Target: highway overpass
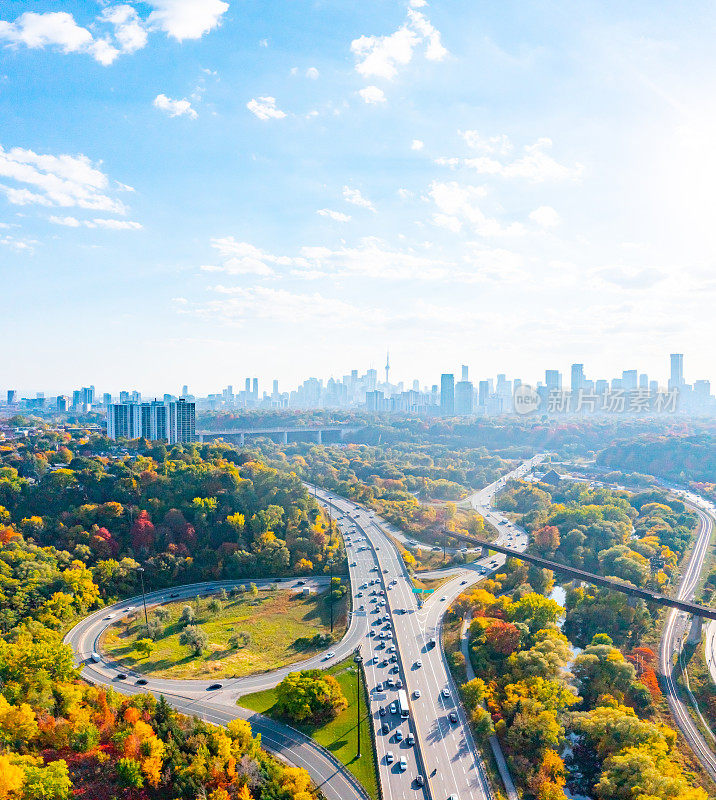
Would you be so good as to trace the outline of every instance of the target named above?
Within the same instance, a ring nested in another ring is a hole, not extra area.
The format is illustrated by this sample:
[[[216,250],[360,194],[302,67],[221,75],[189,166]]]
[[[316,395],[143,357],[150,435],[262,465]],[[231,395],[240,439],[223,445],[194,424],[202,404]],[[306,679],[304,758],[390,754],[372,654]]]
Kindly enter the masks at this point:
[[[450,536],[475,546],[482,546],[484,550],[490,550],[501,553],[562,574],[572,579],[623,592],[657,604],[674,608],[708,619],[716,620],[716,608],[711,608],[706,606],[677,599],[649,590],[637,587],[613,578],[608,578],[549,560],[533,554],[524,552],[492,542],[481,540],[474,537],[450,533]]]
[[[225,441],[244,445],[247,438],[266,437],[285,444],[296,441],[312,441],[319,444],[326,443],[338,443],[350,440],[358,431],[362,430],[362,426],[354,426],[331,425],[327,426],[315,426],[293,427],[286,426],[255,428],[212,430],[200,430],[196,432],[201,443],[221,439]]]

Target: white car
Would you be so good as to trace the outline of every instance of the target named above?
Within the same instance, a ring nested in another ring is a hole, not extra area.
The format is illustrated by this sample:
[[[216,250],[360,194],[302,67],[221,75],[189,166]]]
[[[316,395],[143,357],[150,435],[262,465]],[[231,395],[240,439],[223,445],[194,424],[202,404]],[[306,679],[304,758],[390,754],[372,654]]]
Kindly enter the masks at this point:
[[[448,688],[443,688],[442,692],[441,693],[443,698],[450,698],[450,692]]]
[[[402,772],[406,771],[407,767],[407,760],[405,756],[401,756],[399,763],[399,767]]]
[[[392,763],[394,759],[394,755],[392,751],[387,751],[386,756],[386,761],[388,764]]]

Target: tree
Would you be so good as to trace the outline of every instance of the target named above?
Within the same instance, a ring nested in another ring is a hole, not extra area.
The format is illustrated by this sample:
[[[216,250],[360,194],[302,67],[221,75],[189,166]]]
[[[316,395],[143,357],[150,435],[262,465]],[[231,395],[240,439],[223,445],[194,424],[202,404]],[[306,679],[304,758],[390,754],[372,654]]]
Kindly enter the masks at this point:
[[[246,647],[250,644],[251,640],[251,634],[245,631],[241,631],[236,634],[232,635],[229,639],[229,645],[234,649]]]
[[[510,603],[507,609],[508,618],[514,622],[526,622],[532,632],[554,625],[559,618],[564,612],[564,608],[555,601],[535,592],[530,592],[515,603]]]
[[[179,623],[184,626],[188,625],[194,622],[195,618],[195,612],[192,607],[187,605],[182,610],[181,615],[179,619]]]
[[[553,553],[560,547],[560,538],[559,529],[555,526],[545,526],[534,532],[534,542],[537,550],[543,553]]]
[[[141,765],[138,761],[132,758],[121,758],[117,764],[117,771],[120,781],[126,786],[134,788],[142,788],[144,784],[144,779],[142,774]]]
[[[471,718],[475,735],[478,740],[485,740],[494,734],[494,729],[491,716],[487,710],[481,706],[476,706],[471,714]]]
[[[336,679],[317,668],[290,673],[279,683],[276,689],[277,698],[276,705],[278,712],[296,722],[310,721],[316,723],[335,717],[337,713],[347,707],[348,703]]]
[[[143,638],[136,641],[135,648],[139,654],[147,658],[150,656],[155,647],[155,644],[152,638]]]
[[[131,536],[132,546],[135,551],[143,549],[149,549],[154,545],[155,529],[147,511],[143,510],[139,514],[133,524],[131,530]]]
[[[519,628],[515,624],[498,620],[494,620],[485,631],[485,636],[486,644],[495,652],[505,656],[511,655],[519,646],[521,635]]]
[[[24,773],[21,767],[11,762],[9,756],[4,754],[0,754],[0,800],[6,800],[20,796],[20,791],[25,779]]]
[[[221,601],[217,598],[212,598],[209,602],[207,607],[209,611],[213,614],[219,614],[222,609],[222,605]]]
[[[636,675],[633,665],[626,661],[621,652],[608,644],[596,644],[588,647],[573,660],[572,669],[587,707],[591,707],[600,696],[609,695],[621,699],[630,688],[635,679]]]
[[[200,656],[209,643],[209,638],[207,634],[196,626],[188,625],[182,632],[179,639],[180,645],[185,645],[190,647],[195,656]]]

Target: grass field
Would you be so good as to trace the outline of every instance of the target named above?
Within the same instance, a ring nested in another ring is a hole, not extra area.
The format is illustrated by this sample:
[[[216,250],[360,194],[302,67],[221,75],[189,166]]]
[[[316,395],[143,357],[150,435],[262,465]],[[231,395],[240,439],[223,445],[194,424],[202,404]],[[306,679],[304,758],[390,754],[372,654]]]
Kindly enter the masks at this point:
[[[378,800],[378,793],[375,758],[363,683],[361,680],[360,706],[361,728],[361,758],[357,759],[356,706],[358,699],[356,669],[351,658],[329,669],[328,673],[336,677],[349,704],[346,710],[340,714],[333,720],[321,726],[291,724],[308,735],[332,753],[361,783],[371,798]],[[266,690],[241,697],[238,702],[243,707],[280,719],[273,709],[276,699],[275,690]]]
[[[148,658],[141,656],[135,649],[136,640],[146,636],[143,615],[119,621],[107,630],[101,641],[101,650],[133,671],[176,679],[226,677],[239,677],[271,670],[309,657],[316,649],[300,645],[297,640],[329,632],[329,608],[325,594],[306,597],[285,590],[281,591],[261,591],[256,599],[245,595],[224,601],[219,612],[209,612],[207,598],[199,601],[170,603],[164,606],[170,617],[163,622],[164,634],[156,640],[154,650]],[[178,643],[182,629],[178,619],[187,604],[196,612],[195,624],[208,635],[210,644],[201,656],[193,656],[189,647]],[[335,603],[334,635],[337,640],[343,635],[346,625],[346,598]],[[250,644],[233,650],[229,644],[230,637],[241,632],[249,633]],[[150,619],[156,614],[150,610]]]

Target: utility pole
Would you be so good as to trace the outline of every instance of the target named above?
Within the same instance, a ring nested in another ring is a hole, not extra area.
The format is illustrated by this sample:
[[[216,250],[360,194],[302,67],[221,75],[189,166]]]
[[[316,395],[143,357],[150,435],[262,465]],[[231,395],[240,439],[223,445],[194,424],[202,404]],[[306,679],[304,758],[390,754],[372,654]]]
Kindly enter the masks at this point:
[[[139,567],[138,570],[140,574],[141,587],[142,591],[143,603],[145,619],[145,623],[148,637],[149,636],[148,619],[145,591],[143,576],[145,571],[144,567]]]
[[[333,635],[334,625],[333,591],[333,555],[331,551],[332,545],[332,521],[330,507],[329,505],[329,553],[330,557],[329,572],[330,579],[329,588],[330,618],[330,631]]]
[[[361,722],[360,711],[361,700],[360,687],[360,677],[363,658],[360,653],[360,649],[358,646],[355,651],[354,659],[357,669],[357,701],[356,705],[357,711],[357,757],[361,758],[361,749],[360,726]]]

